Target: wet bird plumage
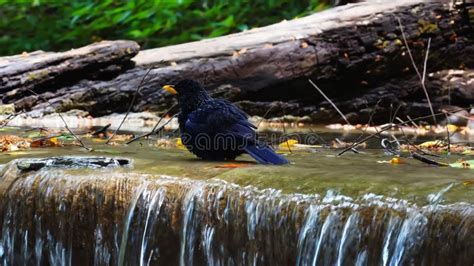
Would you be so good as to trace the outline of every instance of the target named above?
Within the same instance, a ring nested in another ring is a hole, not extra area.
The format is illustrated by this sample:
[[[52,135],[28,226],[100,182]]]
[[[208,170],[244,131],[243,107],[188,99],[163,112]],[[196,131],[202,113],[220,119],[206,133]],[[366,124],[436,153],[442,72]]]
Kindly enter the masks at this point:
[[[178,95],[178,103],[180,110],[178,118],[182,141],[189,151],[201,158],[211,160],[233,160],[239,155],[247,153],[260,163],[265,164],[285,164],[289,162],[282,156],[275,153],[271,148],[264,144],[258,143],[256,132],[256,127],[248,121],[248,115],[233,104],[225,100],[212,98],[202,86],[197,82],[190,80],[183,80],[168,90],[172,91]]]

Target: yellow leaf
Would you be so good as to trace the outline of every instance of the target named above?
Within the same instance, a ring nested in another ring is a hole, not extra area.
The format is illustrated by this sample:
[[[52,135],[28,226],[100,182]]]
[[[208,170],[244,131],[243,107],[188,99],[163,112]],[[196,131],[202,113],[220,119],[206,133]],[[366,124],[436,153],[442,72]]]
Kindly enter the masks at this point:
[[[440,141],[428,141],[423,143],[422,143],[418,145],[419,147],[424,148],[436,147],[442,145],[442,142]]]
[[[283,149],[288,149],[288,147],[294,147],[295,144],[298,144],[298,141],[293,139],[290,139],[286,141],[279,144],[279,147]]]
[[[186,149],[183,143],[182,142],[181,138],[176,138],[176,147],[180,149]]]
[[[453,132],[457,131],[458,127],[455,125],[449,124],[448,123],[447,128],[449,132]]]

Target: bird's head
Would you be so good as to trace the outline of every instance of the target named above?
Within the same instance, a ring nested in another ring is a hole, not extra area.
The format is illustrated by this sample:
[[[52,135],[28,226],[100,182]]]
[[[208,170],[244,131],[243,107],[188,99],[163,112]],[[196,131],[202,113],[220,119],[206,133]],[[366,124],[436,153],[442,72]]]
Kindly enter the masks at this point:
[[[161,88],[173,94],[178,96],[178,101],[182,108],[185,106],[188,108],[193,109],[199,107],[199,105],[210,98],[210,97],[204,87],[198,82],[193,80],[186,79],[180,81],[174,85],[166,85]]]
[[[179,96],[182,95],[195,95],[200,93],[205,92],[205,90],[201,85],[199,82],[193,80],[187,79],[179,81],[176,85],[167,85],[163,86],[163,89],[171,93]]]

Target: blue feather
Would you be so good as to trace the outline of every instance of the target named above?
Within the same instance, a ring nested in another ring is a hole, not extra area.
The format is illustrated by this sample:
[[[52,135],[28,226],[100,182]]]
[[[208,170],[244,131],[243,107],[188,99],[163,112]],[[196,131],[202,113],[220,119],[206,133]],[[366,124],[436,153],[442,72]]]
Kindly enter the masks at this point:
[[[272,164],[276,165],[287,164],[288,160],[282,156],[276,153],[270,147],[266,146],[260,147],[262,146],[251,145],[249,145],[245,147],[245,151],[250,155],[258,162],[262,164]]]

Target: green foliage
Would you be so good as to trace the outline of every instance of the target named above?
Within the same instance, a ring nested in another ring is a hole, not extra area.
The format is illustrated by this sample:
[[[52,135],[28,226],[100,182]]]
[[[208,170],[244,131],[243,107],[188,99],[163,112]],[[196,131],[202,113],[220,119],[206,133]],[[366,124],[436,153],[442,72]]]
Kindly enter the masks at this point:
[[[137,0],[133,1],[103,0],[75,0],[71,1],[63,0],[35,1],[15,0],[0,0],[0,55],[17,54],[23,51],[42,50],[64,50],[104,39],[132,39],[138,41],[143,48],[157,47],[207,38],[223,35],[273,23],[286,19],[290,19],[317,11],[327,7],[327,0],[308,0],[304,1],[278,0],[237,0],[233,1],[215,0],[201,0],[197,1],[185,0]]]

